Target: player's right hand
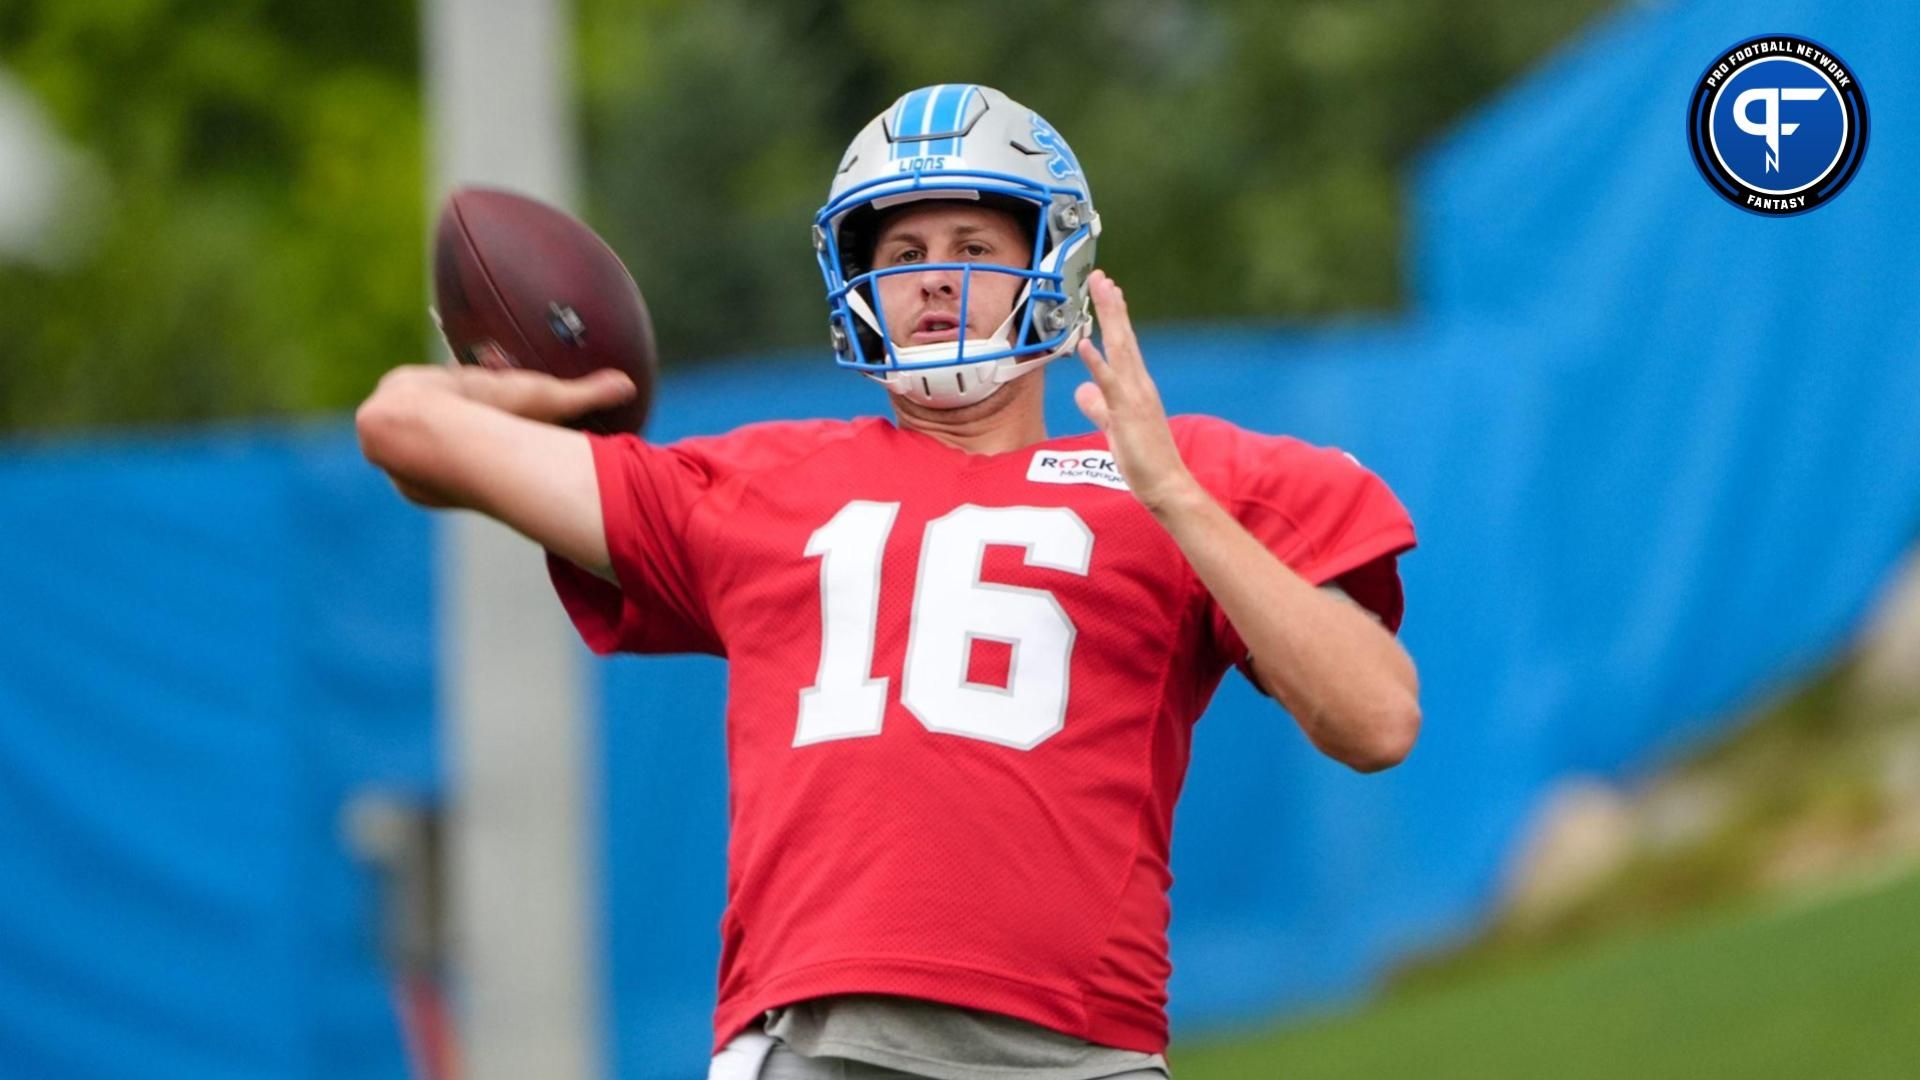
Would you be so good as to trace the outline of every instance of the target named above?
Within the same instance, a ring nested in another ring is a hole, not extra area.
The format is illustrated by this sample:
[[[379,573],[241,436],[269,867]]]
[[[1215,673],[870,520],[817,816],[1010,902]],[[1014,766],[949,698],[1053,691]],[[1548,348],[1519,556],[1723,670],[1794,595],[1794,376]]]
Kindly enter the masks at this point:
[[[631,378],[618,369],[602,369],[580,378],[565,379],[540,371],[514,367],[494,346],[483,346],[481,351],[493,353],[482,357],[479,365],[454,365],[452,369],[462,395],[524,418],[551,423],[562,423],[594,411],[623,403],[637,392]]]
[[[419,365],[397,368],[382,379],[414,381],[479,402],[523,418],[548,423],[563,423],[583,415],[628,401],[637,391],[627,374],[616,369],[603,369],[579,378],[565,379],[542,372],[512,367],[506,364],[479,366],[460,365],[450,362],[443,366]]]

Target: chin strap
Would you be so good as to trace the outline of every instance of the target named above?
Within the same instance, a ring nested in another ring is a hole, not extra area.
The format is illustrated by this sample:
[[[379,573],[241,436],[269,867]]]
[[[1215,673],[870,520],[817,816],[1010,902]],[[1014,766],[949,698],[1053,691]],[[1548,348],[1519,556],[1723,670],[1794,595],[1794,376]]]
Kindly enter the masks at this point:
[[[1074,348],[1086,333],[1084,324],[1069,335],[1059,351],[923,369],[864,374],[887,387],[892,392],[933,408],[955,408],[985,399],[1005,384],[1044,367],[1052,360]],[[984,346],[1005,345],[998,339],[973,339]]]

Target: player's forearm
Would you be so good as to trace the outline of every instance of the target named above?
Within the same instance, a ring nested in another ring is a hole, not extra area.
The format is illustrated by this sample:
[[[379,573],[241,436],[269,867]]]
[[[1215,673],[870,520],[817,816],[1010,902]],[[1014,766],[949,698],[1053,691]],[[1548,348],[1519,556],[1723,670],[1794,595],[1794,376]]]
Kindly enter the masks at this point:
[[[585,436],[521,414],[553,408],[545,398],[559,381],[540,375],[517,386],[480,374],[431,367],[397,369],[387,375],[355,416],[364,454],[391,477],[404,495],[422,504],[473,509],[505,523],[542,546],[597,574],[609,565],[592,450]]]
[[[1155,513],[1249,648],[1263,687],[1291,712],[1318,749],[1356,769],[1370,772],[1396,765],[1410,750],[1420,727],[1417,678],[1412,661],[1400,644],[1359,606],[1314,586],[1287,567],[1197,484],[1181,498],[1168,501]]]

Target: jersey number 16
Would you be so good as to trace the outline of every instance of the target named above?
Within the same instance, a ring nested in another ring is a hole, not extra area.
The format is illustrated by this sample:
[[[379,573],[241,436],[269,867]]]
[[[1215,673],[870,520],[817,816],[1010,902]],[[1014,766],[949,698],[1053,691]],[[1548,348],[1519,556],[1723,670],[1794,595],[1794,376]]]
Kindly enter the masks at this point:
[[[1024,547],[1026,565],[1086,576],[1090,563],[1094,536],[1078,514],[1065,507],[984,507],[968,504],[928,523],[923,534],[900,691],[901,703],[928,729],[1029,750],[1059,730],[1064,723],[1075,626],[1054,595],[1047,590],[982,582],[979,575],[988,544]],[[804,555],[821,559],[822,655],[814,684],[800,692],[794,746],[881,733],[890,678],[872,676],[884,549],[901,504],[852,500],[810,536]],[[968,663],[975,638],[1006,643],[1012,655],[1006,689],[968,682]]]

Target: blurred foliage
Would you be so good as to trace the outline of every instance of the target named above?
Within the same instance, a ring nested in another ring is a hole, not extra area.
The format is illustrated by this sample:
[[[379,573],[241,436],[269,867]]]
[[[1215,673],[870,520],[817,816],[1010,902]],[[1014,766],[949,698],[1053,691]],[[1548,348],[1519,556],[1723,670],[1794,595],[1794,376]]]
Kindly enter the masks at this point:
[[[1362,5],[1320,0],[1124,0],[1092,6],[1055,0],[997,0],[963,5],[871,0],[750,3],[745,0],[577,0],[576,25],[591,220],[627,258],[650,301],[668,362],[769,347],[824,347],[824,311],[806,229],[847,139],[903,90],[935,81],[986,81],[1045,113],[1075,144],[1108,225],[1101,252],[1145,321],[1299,317],[1392,309],[1400,299],[1401,171],[1428,139],[1592,17],[1608,0],[1388,0]],[[0,65],[40,100],[61,132],[91,158],[100,183],[76,190],[91,241],[78,260],[59,270],[0,262],[0,429],[179,420],[348,408],[387,366],[421,355],[426,226],[417,4],[380,0],[7,0],[0,4]]]
[[[61,272],[0,263],[0,424],[16,429],[133,421],[180,421],[344,406],[367,390],[367,372],[419,352],[422,207],[417,16],[385,0],[329,0],[324,4],[270,4],[264,0],[10,0],[0,7],[0,64],[37,96],[59,130],[93,159],[105,182],[79,210],[90,219],[91,249]]]
[[[382,0],[273,5],[263,0],[7,0],[0,8],[0,64],[39,98],[55,125],[91,157],[105,184],[83,210],[92,219],[90,251],[60,272],[0,263],[0,426],[37,428],[120,421],[185,420],[341,407],[366,391],[367,373],[417,353],[421,336],[423,189],[415,12]]]
[[[1120,0],[1096,5],[1055,0],[994,0],[965,4],[888,0],[770,5],[737,0],[581,0],[592,216],[631,264],[654,310],[669,359],[776,346],[825,346],[825,314],[806,236],[833,167],[853,134],[906,89],[935,82],[987,82],[1041,112],[1068,137],[1086,169],[1105,222],[1100,261],[1126,284],[1136,317],[1148,321],[1238,318],[1276,319],[1394,308],[1401,295],[1400,171],[1445,126],[1609,5],[1601,0],[1383,0],[1365,5],[1317,0]]]

